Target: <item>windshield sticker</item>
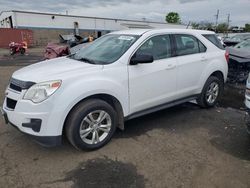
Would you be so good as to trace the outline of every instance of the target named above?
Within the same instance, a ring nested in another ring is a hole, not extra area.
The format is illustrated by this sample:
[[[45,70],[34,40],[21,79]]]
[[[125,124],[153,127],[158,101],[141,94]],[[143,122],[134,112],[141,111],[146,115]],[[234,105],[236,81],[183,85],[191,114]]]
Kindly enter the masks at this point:
[[[128,41],[136,39],[132,36],[121,36],[117,39],[122,40],[128,40]]]

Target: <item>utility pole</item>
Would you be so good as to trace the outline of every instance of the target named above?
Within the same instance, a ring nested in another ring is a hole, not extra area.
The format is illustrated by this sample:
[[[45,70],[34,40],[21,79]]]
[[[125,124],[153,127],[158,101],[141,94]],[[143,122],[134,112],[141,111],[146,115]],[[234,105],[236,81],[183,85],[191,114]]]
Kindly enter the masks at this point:
[[[227,16],[227,37],[228,35],[229,25],[231,21],[230,18],[230,12]]]
[[[219,14],[219,10],[218,8],[217,13],[215,16],[216,20],[215,25],[215,31],[217,31],[218,22]]]

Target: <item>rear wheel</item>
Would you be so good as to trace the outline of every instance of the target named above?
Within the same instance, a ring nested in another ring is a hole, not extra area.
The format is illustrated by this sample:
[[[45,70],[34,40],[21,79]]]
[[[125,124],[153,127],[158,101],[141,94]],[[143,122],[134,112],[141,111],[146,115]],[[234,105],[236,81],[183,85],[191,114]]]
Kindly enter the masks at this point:
[[[201,107],[206,108],[212,107],[215,106],[223,91],[223,81],[217,77],[213,76],[210,76],[206,82],[203,88],[202,92],[199,97],[198,96],[197,102]]]
[[[97,149],[103,146],[108,143],[111,139],[115,131],[117,123],[117,117],[116,113],[113,108],[109,104],[104,101],[97,99],[90,99],[92,100],[85,101],[81,103],[70,113],[68,118],[66,122],[66,134],[68,139],[72,145],[79,149],[88,150],[92,150]]]
[[[22,49],[21,47],[20,52],[22,55],[25,53],[25,49],[23,48]]]

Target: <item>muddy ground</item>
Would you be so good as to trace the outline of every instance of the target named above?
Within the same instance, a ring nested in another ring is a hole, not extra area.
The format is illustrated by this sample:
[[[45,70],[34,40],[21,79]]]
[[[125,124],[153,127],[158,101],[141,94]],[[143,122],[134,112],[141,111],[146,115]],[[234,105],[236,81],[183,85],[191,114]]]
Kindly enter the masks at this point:
[[[188,103],[126,122],[124,131],[117,131],[111,142],[100,150],[90,152],[76,151],[65,139],[62,147],[50,148],[45,148],[35,143],[29,138],[9,125],[5,125],[3,119],[0,118],[0,187],[7,188],[23,187],[27,188],[68,187],[78,188],[83,187],[97,188],[104,187],[159,187],[180,188],[189,187],[200,188],[205,187],[246,188],[250,187],[250,138],[247,134],[244,125],[244,85],[226,85],[224,95],[218,107],[211,109],[200,109],[196,104]],[[29,56],[15,57],[15,60],[4,57],[0,58],[0,103],[2,103],[6,86],[12,73],[23,66],[36,62],[43,57],[30,54]]]

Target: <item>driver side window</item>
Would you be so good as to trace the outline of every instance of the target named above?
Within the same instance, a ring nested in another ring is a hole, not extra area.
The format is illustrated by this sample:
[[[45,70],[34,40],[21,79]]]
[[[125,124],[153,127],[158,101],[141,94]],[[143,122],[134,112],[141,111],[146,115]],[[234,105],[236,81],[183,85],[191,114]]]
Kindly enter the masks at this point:
[[[152,55],[154,59],[155,60],[164,59],[170,57],[171,57],[171,49],[170,36],[168,35],[158,35],[160,36],[155,36],[149,39],[137,50],[136,54],[143,54]]]

